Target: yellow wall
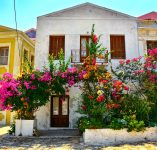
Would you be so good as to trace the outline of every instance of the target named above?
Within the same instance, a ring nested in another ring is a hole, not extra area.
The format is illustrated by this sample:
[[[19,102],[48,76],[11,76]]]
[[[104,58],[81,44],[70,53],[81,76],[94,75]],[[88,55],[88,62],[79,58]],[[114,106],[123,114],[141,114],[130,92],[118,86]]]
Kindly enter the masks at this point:
[[[6,72],[8,72],[16,76],[19,74],[21,74],[22,68],[21,70],[24,57],[24,49],[28,50],[29,58],[29,62],[31,58],[31,55],[34,55],[35,48],[34,46],[34,42],[30,39],[23,33],[20,32],[18,36],[19,36],[18,41],[17,43],[16,37],[16,33],[14,32],[0,32],[0,47],[3,46],[9,46],[9,50],[8,65],[6,66],[0,65],[0,75],[1,75]]]
[[[0,47],[9,46],[8,64],[9,65],[2,66],[4,65],[0,65],[0,76],[6,72],[8,72],[14,75],[15,77],[21,74],[22,69],[22,65],[24,57],[24,49],[28,50],[29,60],[30,62],[31,56],[32,55],[34,55],[35,48],[34,44],[35,45],[33,41],[26,36],[23,32],[19,32],[18,37],[18,43],[17,40],[17,34],[14,29],[12,29],[5,27],[0,26]],[[6,111],[6,124],[9,125],[11,121],[11,113],[10,111]]]
[[[13,67],[14,61],[14,57],[15,43],[15,38],[0,38],[0,46],[7,46],[8,44],[9,48],[9,56],[8,61],[9,59],[9,64],[6,66],[0,65],[0,73],[2,74],[6,72],[6,71],[12,73],[13,73],[14,65]]]

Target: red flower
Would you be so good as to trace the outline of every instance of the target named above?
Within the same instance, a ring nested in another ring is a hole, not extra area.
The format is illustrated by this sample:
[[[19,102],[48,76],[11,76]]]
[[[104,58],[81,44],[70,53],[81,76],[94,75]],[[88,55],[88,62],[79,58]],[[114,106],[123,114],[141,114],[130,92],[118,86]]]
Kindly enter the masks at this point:
[[[121,60],[119,61],[120,65],[122,65],[126,62],[123,60]]]
[[[96,63],[96,59],[93,59],[92,61],[92,65],[95,65]]]
[[[133,58],[132,60],[135,62],[139,61],[138,60],[138,58]]]
[[[125,86],[124,85],[124,90],[129,91],[129,87]]]
[[[99,79],[99,82],[104,84],[108,83],[108,81],[104,79]]]
[[[126,59],[126,64],[128,64],[132,61],[129,59],[127,61]]]
[[[112,108],[112,105],[110,104],[106,104],[107,108],[110,109]]]
[[[119,106],[118,104],[114,104],[113,106],[116,110]]]
[[[89,95],[88,97],[89,99],[93,99],[93,96]]]
[[[98,39],[96,35],[94,35],[93,38],[93,42],[96,43],[97,43]]]
[[[114,80],[114,85],[112,86],[117,87],[121,87],[122,86],[122,82],[118,80],[116,80],[115,82]]]
[[[101,101],[105,100],[105,99],[104,95],[100,95],[97,99],[97,102],[101,102]]]
[[[82,110],[86,110],[86,106],[84,104],[82,107]]]

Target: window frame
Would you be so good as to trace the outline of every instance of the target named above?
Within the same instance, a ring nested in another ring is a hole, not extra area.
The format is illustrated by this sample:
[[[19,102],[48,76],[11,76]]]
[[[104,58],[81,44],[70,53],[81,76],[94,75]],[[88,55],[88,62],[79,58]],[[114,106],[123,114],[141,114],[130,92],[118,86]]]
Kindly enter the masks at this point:
[[[147,47],[147,50],[150,49],[149,47],[149,44],[153,44],[153,47],[155,44],[157,45],[157,40],[146,40],[146,47]],[[156,43],[154,44],[154,43]],[[157,47],[156,47],[157,48]],[[152,48],[151,49],[152,49]],[[153,49],[154,49],[154,48]],[[148,53],[148,52],[147,52]]]
[[[83,60],[81,59],[86,58],[87,58],[89,54],[89,51],[86,46],[86,53],[87,53],[86,57],[82,57],[81,54],[81,50],[82,52],[81,48],[82,44],[81,46],[81,40],[84,38],[86,38],[87,41],[87,38],[89,43],[90,41],[90,35],[80,35],[80,61],[82,64]]]
[[[4,48],[7,47],[8,49],[8,58],[7,65],[4,65],[0,64],[0,66],[6,67],[9,66],[10,60],[10,43],[6,43],[4,44],[0,44],[0,48]]]
[[[33,68],[35,64],[35,58],[34,54],[31,54],[30,56],[30,60],[31,66],[33,66]],[[34,61],[32,61],[32,56],[33,58],[33,60]],[[32,62],[34,63],[33,64],[34,65],[32,65]]]
[[[53,54],[55,60],[58,60],[58,52],[60,51],[57,51],[57,56],[55,51],[55,54],[52,48],[52,51],[51,48],[52,47],[51,44],[51,38],[54,38],[52,37],[57,38],[59,38],[57,37],[63,38],[63,49],[62,47],[63,51],[63,52],[65,56],[65,35],[49,35],[49,55],[52,55]],[[51,52],[51,53],[50,54],[50,52]]]
[[[29,58],[27,58],[30,63],[30,59],[29,56],[30,58],[29,51],[25,46],[23,49],[23,56],[22,54],[23,58],[23,63],[25,63],[25,59],[24,54],[25,56],[25,51],[27,51],[28,57]]]

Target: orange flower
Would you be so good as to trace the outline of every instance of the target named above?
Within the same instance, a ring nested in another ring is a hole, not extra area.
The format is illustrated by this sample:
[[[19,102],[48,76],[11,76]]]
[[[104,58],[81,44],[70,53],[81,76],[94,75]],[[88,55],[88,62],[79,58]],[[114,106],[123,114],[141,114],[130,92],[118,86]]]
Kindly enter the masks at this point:
[[[88,71],[87,73],[83,75],[84,80],[85,79],[88,79],[90,75],[90,73]]]
[[[23,97],[22,96],[21,101],[24,101],[26,99]]]
[[[28,106],[28,102],[24,102],[24,104],[27,108]]]
[[[101,54],[99,55],[98,56],[99,59],[104,59],[104,55]]]

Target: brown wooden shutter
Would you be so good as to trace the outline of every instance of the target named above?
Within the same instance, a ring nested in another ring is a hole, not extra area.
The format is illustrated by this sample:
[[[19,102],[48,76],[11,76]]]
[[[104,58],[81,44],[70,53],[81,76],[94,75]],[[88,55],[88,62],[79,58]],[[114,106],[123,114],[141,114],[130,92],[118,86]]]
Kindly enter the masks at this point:
[[[125,59],[126,58],[125,49],[125,37],[122,35],[111,35],[110,38],[110,43],[111,51],[113,51],[111,54],[111,59]]]
[[[65,36],[50,36],[49,45],[49,53],[51,56],[52,52],[55,58],[58,58],[58,51],[59,53],[62,48],[64,53],[65,49]]]

